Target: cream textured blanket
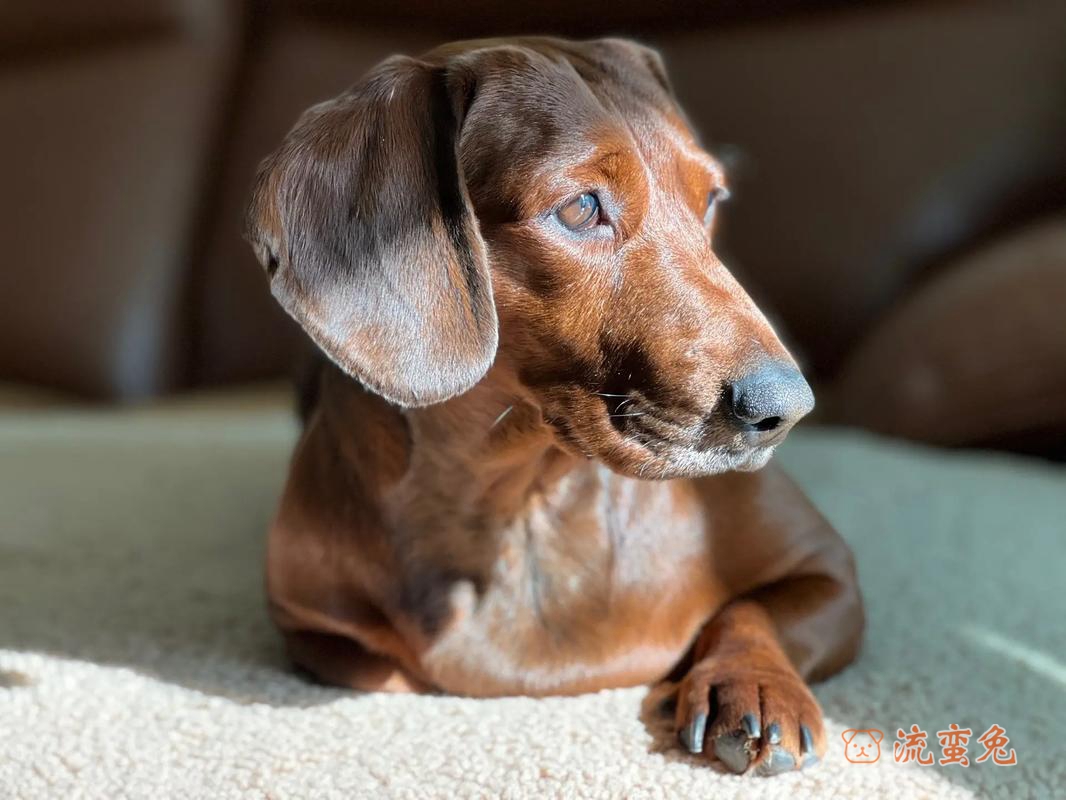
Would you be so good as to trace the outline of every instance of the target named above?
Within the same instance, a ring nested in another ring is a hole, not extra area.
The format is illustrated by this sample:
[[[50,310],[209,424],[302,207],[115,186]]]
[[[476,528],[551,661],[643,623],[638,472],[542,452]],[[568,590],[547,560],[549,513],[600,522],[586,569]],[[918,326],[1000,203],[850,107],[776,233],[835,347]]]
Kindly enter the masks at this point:
[[[1066,469],[1000,456],[937,453],[845,432],[798,432],[779,456],[855,548],[868,605],[868,638],[860,662],[816,690],[829,718],[831,751],[825,762],[808,773],[763,780],[725,775],[678,750],[654,698],[637,688],[568,699],[480,701],[456,698],[359,695],[312,685],[288,669],[264,611],[261,570],[263,540],[296,431],[287,410],[243,403],[199,404],[132,412],[23,411],[0,414],[0,799],[479,797],[585,798],[1066,797]],[[953,723],[972,730],[967,766],[898,764],[892,755],[898,729],[918,725],[937,759],[945,756],[936,735]],[[841,731],[876,727],[885,733],[877,763],[848,762]],[[1005,729],[1018,765],[975,763],[985,748],[976,740],[995,723]]]

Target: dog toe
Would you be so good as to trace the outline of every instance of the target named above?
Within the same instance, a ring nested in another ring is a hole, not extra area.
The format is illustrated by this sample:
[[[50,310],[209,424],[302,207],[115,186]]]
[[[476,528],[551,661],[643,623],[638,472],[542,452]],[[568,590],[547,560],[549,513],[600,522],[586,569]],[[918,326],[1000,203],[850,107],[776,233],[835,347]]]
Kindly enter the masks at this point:
[[[707,714],[701,711],[694,714],[690,722],[679,730],[679,739],[682,745],[689,752],[693,754],[698,754],[703,752],[705,733],[707,718]]]
[[[780,774],[794,769],[796,765],[795,759],[789,752],[778,746],[769,746],[768,753],[760,762],[756,770],[757,774],[761,776],[771,776]]]
[[[763,673],[754,680],[746,669],[730,674],[715,670],[694,670],[683,683],[678,696],[677,720],[679,739],[688,752],[716,760],[731,773],[770,776],[815,765],[825,748],[821,711],[803,681],[791,671]]]
[[[758,750],[758,738],[750,735],[745,731],[735,731],[717,736],[714,741],[714,754],[723,765],[732,772],[739,774],[744,772],[749,768],[752,759]]]

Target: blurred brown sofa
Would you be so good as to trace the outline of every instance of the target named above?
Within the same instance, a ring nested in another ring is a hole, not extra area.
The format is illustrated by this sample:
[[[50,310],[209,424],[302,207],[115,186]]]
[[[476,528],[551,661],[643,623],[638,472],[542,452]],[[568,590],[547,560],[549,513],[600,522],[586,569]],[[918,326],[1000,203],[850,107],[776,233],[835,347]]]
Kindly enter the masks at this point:
[[[0,271],[0,379],[103,401],[133,401],[179,391],[283,376],[297,360],[304,339],[276,306],[240,229],[253,169],[306,107],[341,91],[381,58],[395,52],[416,53],[446,39],[511,33],[618,34],[635,36],[662,49],[681,103],[709,146],[731,166],[734,197],[723,217],[720,251],[779,325],[819,387],[821,418],[940,444],[1001,446],[1061,457],[1066,447],[1066,6],[1057,0],[1013,2],[621,2],[592,9],[554,0],[531,3],[224,2],[220,0],[99,1],[91,4],[14,2],[0,10],[0,140],[5,185],[0,197],[5,262]]]

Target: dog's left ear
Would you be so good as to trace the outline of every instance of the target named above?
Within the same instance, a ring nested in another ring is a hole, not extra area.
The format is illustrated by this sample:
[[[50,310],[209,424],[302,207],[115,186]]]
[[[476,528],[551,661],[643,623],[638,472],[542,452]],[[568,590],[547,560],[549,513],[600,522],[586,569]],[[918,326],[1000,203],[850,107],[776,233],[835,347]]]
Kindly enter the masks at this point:
[[[880,744],[884,737],[884,735],[882,731],[875,729],[870,729],[868,732],[872,740],[876,743]]]
[[[403,56],[385,61],[345,95],[311,109],[300,120],[280,148],[262,164],[249,210],[246,235],[270,275],[272,293],[334,362],[378,394],[400,405],[417,406],[443,401],[472,387],[493,363],[497,346],[497,321],[485,249],[460,170],[456,144],[469,88],[448,70]]]

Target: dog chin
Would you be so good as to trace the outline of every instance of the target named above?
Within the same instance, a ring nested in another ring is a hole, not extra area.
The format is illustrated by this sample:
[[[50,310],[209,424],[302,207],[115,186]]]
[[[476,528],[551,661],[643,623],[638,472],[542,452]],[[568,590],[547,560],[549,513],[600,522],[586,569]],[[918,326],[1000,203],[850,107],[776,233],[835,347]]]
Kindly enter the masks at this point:
[[[774,454],[777,445],[755,448],[749,453],[745,455],[743,459],[731,468],[737,471],[749,472],[759,470],[766,466]]]
[[[639,454],[626,453],[620,457],[617,451],[605,454],[600,458],[611,470],[630,477],[648,480],[663,480],[706,477],[731,471],[748,472],[756,471],[766,466],[775,451],[775,446],[759,447],[739,452],[724,447],[698,450],[681,446],[670,446],[655,450],[645,449]]]
[[[738,453],[730,450],[687,451],[677,454],[670,454],[665,457],[677,467],[677,475],[687,477],[704,477],[731,471],[749,472],[756,471],[766,466],[773,454],[775,447],[760,447]]]

